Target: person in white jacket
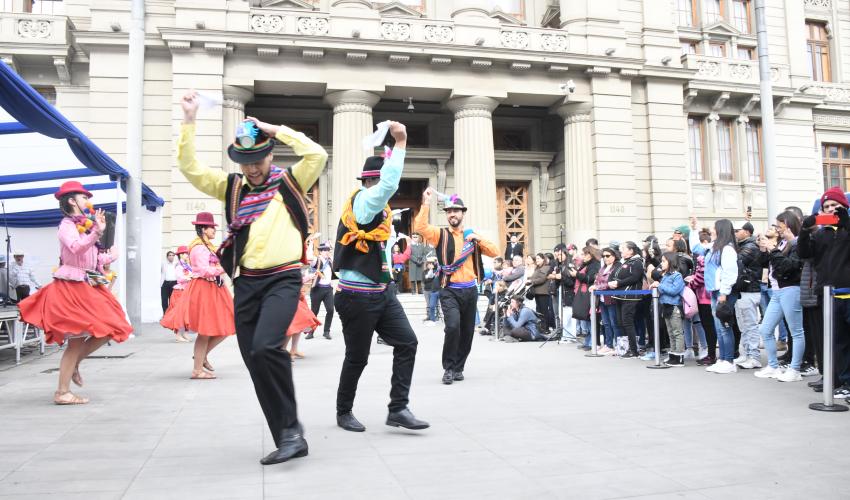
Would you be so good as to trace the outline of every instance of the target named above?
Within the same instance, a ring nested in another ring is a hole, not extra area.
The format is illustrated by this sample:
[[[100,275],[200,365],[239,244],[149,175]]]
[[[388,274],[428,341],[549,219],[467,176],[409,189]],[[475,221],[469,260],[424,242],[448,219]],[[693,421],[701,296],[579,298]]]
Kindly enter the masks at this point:
[[[736,372],[738,368],[733,364],[735,345],[734,335],[731,324],[734,320],[734,304],[736,300],[736,295],[732,293],[732,288],[737,280],[738,273],[737,256],[737,247],[733,225],[729,219],[721,219],[716,221],[712,232],[713,242],[705,257],[705,267],[704,274],[706,291],[711,295],[712,305],[712,311],[714,315],[719,347],[717,363],[706,368],[707,371],[722,374]]]

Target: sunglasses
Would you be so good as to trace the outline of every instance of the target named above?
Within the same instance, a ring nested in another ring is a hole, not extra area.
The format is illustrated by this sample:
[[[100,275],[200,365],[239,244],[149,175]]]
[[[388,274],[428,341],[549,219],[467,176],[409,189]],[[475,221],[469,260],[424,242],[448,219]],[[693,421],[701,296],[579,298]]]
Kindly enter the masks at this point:
[[[604,259],[605,258],[612,257],[614,256],[611,254],[603,254]]]

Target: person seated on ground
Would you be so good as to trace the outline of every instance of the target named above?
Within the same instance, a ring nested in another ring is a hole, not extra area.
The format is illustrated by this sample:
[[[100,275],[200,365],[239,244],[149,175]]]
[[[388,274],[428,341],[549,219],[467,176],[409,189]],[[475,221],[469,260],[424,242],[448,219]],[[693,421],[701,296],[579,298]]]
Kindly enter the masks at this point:
[[[505,318],[505,333],[504,340],[507,342],[544,340],[544,338],[539,332],[537,326],[538,318],[533,309],[524,305],[524,298],[520,296],[515,296],[511,298],[510,306]]]

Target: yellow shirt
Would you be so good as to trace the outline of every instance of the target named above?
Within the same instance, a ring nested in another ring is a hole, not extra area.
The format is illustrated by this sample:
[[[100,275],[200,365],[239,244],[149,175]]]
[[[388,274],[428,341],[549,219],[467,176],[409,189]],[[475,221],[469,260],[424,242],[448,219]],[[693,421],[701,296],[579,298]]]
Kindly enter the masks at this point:
[[[264,269],[301,259],[302,247],[300,234],[284,204],[280,193],[276,193],[273,199],[260,217],[252,223],[247,243],[240,260],[240,265],[252,269]],[[225,201],[228,174],[221,170],[215,170],[201,164],[195,157],[195,124],[183,124],[178,142],[178,166],[189,182],[198,190],[221,201]],[[292,173],[303,193],[309,190],[317,180],[327,161],[326,150],[302,133],[293,130],[285,126],[280,126],[276,139],[292,148],[294,153],[303,158],[292,167]]]
[[[436,247],[439,242],[440,234],[440,228],[428,224],[430,207],[423,205],[415,218],[413,231],[420,234],[426,242]],[[450,282],[461,283],[472,281],[477,279],[474,268],[473,258],[469,257],[455,273],[451,275]],[[497,257],[500,253],[499,249],[494,243],[481,239],[478,244],[482,254],[491,257]],[[459,229],[449,228],[454,240],[454,247],[458,253],[464,244],[463,230]]]

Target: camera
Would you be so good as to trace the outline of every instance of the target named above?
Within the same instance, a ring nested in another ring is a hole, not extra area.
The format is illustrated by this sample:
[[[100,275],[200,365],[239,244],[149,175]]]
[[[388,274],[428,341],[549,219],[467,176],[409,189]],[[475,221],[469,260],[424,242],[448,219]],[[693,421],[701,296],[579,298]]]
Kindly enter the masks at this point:
[[[567,93],[571,94],[576,92],[576,86],[573,80],[568,80],[567,82],[559,85],[559,89],[566,94]]]

